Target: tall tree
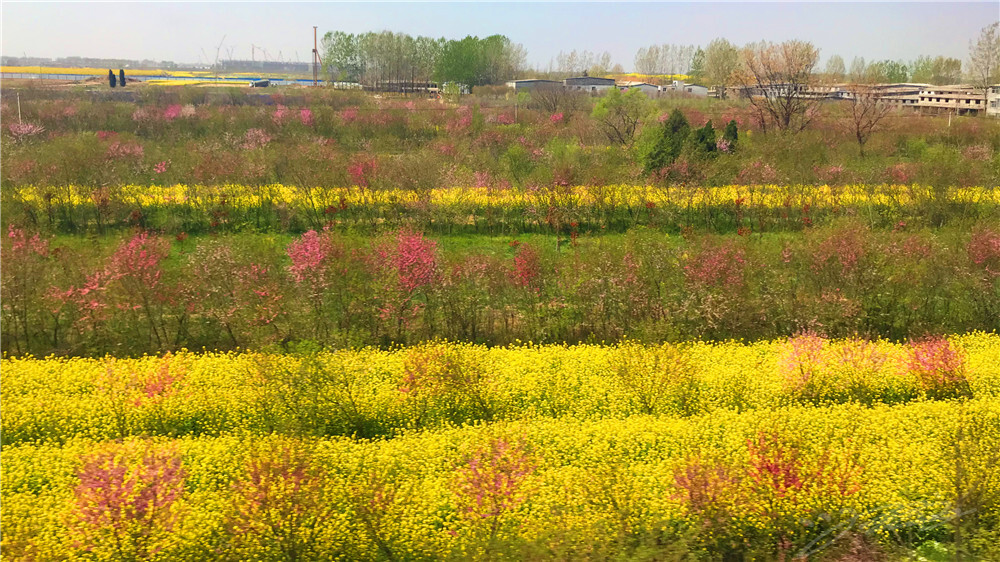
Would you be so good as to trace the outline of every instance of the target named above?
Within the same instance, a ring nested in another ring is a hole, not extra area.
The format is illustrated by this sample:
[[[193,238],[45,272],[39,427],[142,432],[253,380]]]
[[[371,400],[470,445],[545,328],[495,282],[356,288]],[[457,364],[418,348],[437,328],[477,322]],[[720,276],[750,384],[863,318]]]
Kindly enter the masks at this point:
[[[849,78],[851,82],[858,83],[863,83],[866,79],[867,66],[864,57],[855,57],[850,65]]]
[[[970,40],[969,66],[970,74],[974,85],[984,90],[984,97],[986,93],[986,89],[993,85],[997,82],[1000,75],[1000,20],[983,28],[978,39],[974,43]]]
[[[934,71],[932,58],[925,55],[921,55],[909,64],[910,74],[910,81],[917,83],[931,83]]]
[[[962,66],[961,60],[954,58],[939,56],[934,59],[933,67],[932,83],[939,85],[952,84],[960,82],[962,76],[961,72]]]
[[[704,67],[705,77],[709,84],[715,86],[724,86],[732,83],[733,74],[739,66],[739,49],[724,38],[716,38],[711,41],[705,49],[705,60]]]
[[[689,74],[693,80],[699,82],[703,80],[705,72],[705,51],[699,46],[692,56]]]
[[[818,59],[818,51],[811,43],[798,40],[790,40],[777,45],[764,41],[748,45],[741,51],[740,68],[736,73],[737,79],[746,94],[750,104],[756,112],[765,133],[769,125],[779,130],[797,132],[805,128],[811,120],[811,111],[818,101],[803,95],[812,78],[812,73]]]
[[[866,70],[866,77],[865,82],[870,83],[897,83],[906,81],[909,74],[906,65],[900,62],[888,60],[884,60],[871,63]]]
[[[440,82],[448,81],[460,83],[470,87],[474,86],[499,83],[516,76],[524,68],[525,50],[521,45],[511,43],[507,37],[500,35],[495,35],[480,39],[471,35],[461,40],[448,41],[443,45],[436,64],[435,75]]]
[[[833,55],[827,62],[825,70],[826,78],[832,82],[840,82],[844,79],[846,71],[844,60],[840,55]]]

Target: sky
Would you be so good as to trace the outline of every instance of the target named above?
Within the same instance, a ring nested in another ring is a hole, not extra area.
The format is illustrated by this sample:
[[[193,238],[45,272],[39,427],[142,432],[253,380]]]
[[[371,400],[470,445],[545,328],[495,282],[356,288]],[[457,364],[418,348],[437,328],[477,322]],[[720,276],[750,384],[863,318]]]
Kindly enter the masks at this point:
[[[212,62],[221,43],[220,58],[250,59],[252,44],[265,48],[272,59],[310,62],[314,27],[318,27],[320,40],[325,32],[337,30],[355,33],[386,30],[447,38],[501,34],[526,47],[529,65],[543,69],[562,51],[610,52],[612,60],[631,70],[637,49],[648,45],[666,43],[704,45],[719,36],[739,45],[763,39],[776,42],[792,39],[810,40],[820,51],[821,64],[837,53],[849,64],[856,55],[870,61],[888,59],[909,61],[922,54],[968,59],[969,42],[987,25],[1000,19],[1000,1],[962,2],[780,2],[758,3],[706,2],[555,2],[551,3],[433,2],[298,3],[288,2],[185,3],[181,2],[4,2],[0,3],[0,53],[6,56],[80,57],[168,60],[180,63]]]

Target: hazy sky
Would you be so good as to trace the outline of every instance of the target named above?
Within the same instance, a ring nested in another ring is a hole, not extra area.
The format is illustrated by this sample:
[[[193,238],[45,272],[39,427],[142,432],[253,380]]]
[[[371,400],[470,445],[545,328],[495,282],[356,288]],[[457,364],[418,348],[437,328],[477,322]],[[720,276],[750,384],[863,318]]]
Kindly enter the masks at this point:
[[[912,59],[921,54],[967,58],[969,41],[985,26],[1000,18],[1000,1],[966,2],[804,2],[740,3],[709,2],[615,3],[579,2],[539,3],[392,3],[386,2],[346,3],[236,2],[230,3],[4,2],[0,6],[3,55],[52,57],[73,56],[165,60],[193,63],[215,58],[216,48],[225,35],[221,59],[232,49],[233,58],[250,59],[251,43],[265,48],[274,59],[311,61],[312,26],[318,26],[320,35],[331,30],[358,32],[386,30],[449,38],[503,34],[527,48],[529,64],[544,68],[559,52],[572,50],[609,51],[616,62],[631,70],[636,49],[655,43],[706,45],[714,37],[724,37],[737,44],[763,39],[775,42],[793,38],[809,40],[820,49],[821,61],[839,53],[849,65],[855,55],[869,60]]]

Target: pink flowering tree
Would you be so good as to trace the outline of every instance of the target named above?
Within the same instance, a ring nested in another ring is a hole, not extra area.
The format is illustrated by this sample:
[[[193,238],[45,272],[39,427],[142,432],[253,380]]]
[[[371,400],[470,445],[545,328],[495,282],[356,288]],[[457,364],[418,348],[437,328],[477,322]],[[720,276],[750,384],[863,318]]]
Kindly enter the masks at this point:
[[[313,335],[321,340],[328,340],[333,322],[337,322],[337,328],[348,329],[347,320],[350,314],[348,303],[350,286],[346,284],[347,280],[353,278],[350,256],[345,248],[331,232],[309,230],[289,245],[286,252],[291,261],[288,271],[297,293],[310,305]]]
[[[69,525],[76,546],[89,556],[118,560],[147,560],[166,556],[174,542],[174,531],[181,513],[180,504],[186,474],[179,454],[174,449],[130,440],[123,445],[110,445],[85,457],[77,474],[78,482],[74,490],[74,509]]]
[[[161,262],[169,256],[170,245],[167,240],[142,231],[122,243],[111,256],[106,259],[103,267],[89,274],[81,285],[62,290],[54,288],[50,294],[58,310],[69,307],[77,319],[76,328],[97,335],[106,323],[113,322],[115,326],[106,326],[114,332],[145,336],[147,349],[162,349],[170,344],[166,308],[173,298],[174,288],[163,284]]]
[[[299,442],[278,437],[253,448],[239,478],[232,484],[229,496],[231,503],[225,523],[226,528],[233,538],[232,548],[238,559],[276,559],[292,561],[317,560],[322,554],[319,545],[325,526],[338,504],[328,492],[327,479],[322,468],[313,460],[309,451]]]
[[[910,343],[906,367],[911,376],[915,377],[920,387],[929,398],[940,399],[959,397],[970,397],[972,394],[967,377],[964,352],[944,337],[927,337]]]
[[[3,351],[19,354],[30,352],[32,343],[48,323],[45,311],[45,287],[51,275],[52,262],[48,240],[41,238],[39,234],[30,235],[23,229],[10,225],[0,244],[0,263],[0,312],[2,316]]]
[[[406,330],[422,311],[431,314],[432,297],[439,284],[439,262],[436,242],[425,238],[422,234],[407,230],[400,230],[393,234],[385,237],[374,246],[370,259],[375,277],[381,280],[382,292],[377,298],[380,318],[389,325],[393,337],[397,340],[402,338]]]
[[[185,295],[190,304],[193,316],[212,322],[227,334],[233,347],[270,343],[285,338],[284,321],[291,312],[287,307],[287,291],[283,288],[281,269],[264,265],[252,259],[242,257],[232,245],[218,241],[212,241],[201,245],[188,255],[190,277],[184,288]]]
[[[524,441],[499,437],[474,452],[465,464],[458,469],[454,488],[457,496],[457,505],[459,513],[466,523],[473,536],[484,543],[483,557],[488,559],[498,536],[505,531],[514,515],[528,499],[530,491],[530,479],[537,469],[537,462]]]

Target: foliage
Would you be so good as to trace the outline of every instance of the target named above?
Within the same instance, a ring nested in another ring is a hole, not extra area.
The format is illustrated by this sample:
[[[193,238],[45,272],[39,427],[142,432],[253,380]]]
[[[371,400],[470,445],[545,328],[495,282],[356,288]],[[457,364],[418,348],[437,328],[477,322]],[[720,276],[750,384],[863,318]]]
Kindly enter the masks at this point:
[[[641,91],[637,89],[630,89],[624,93],[613,87],[609,92],[596,103],[591,116],[599,122],[604,133],[610,142],[630,147],[634,141],[641,121],[645,116],[649,105],[649,98]]]

